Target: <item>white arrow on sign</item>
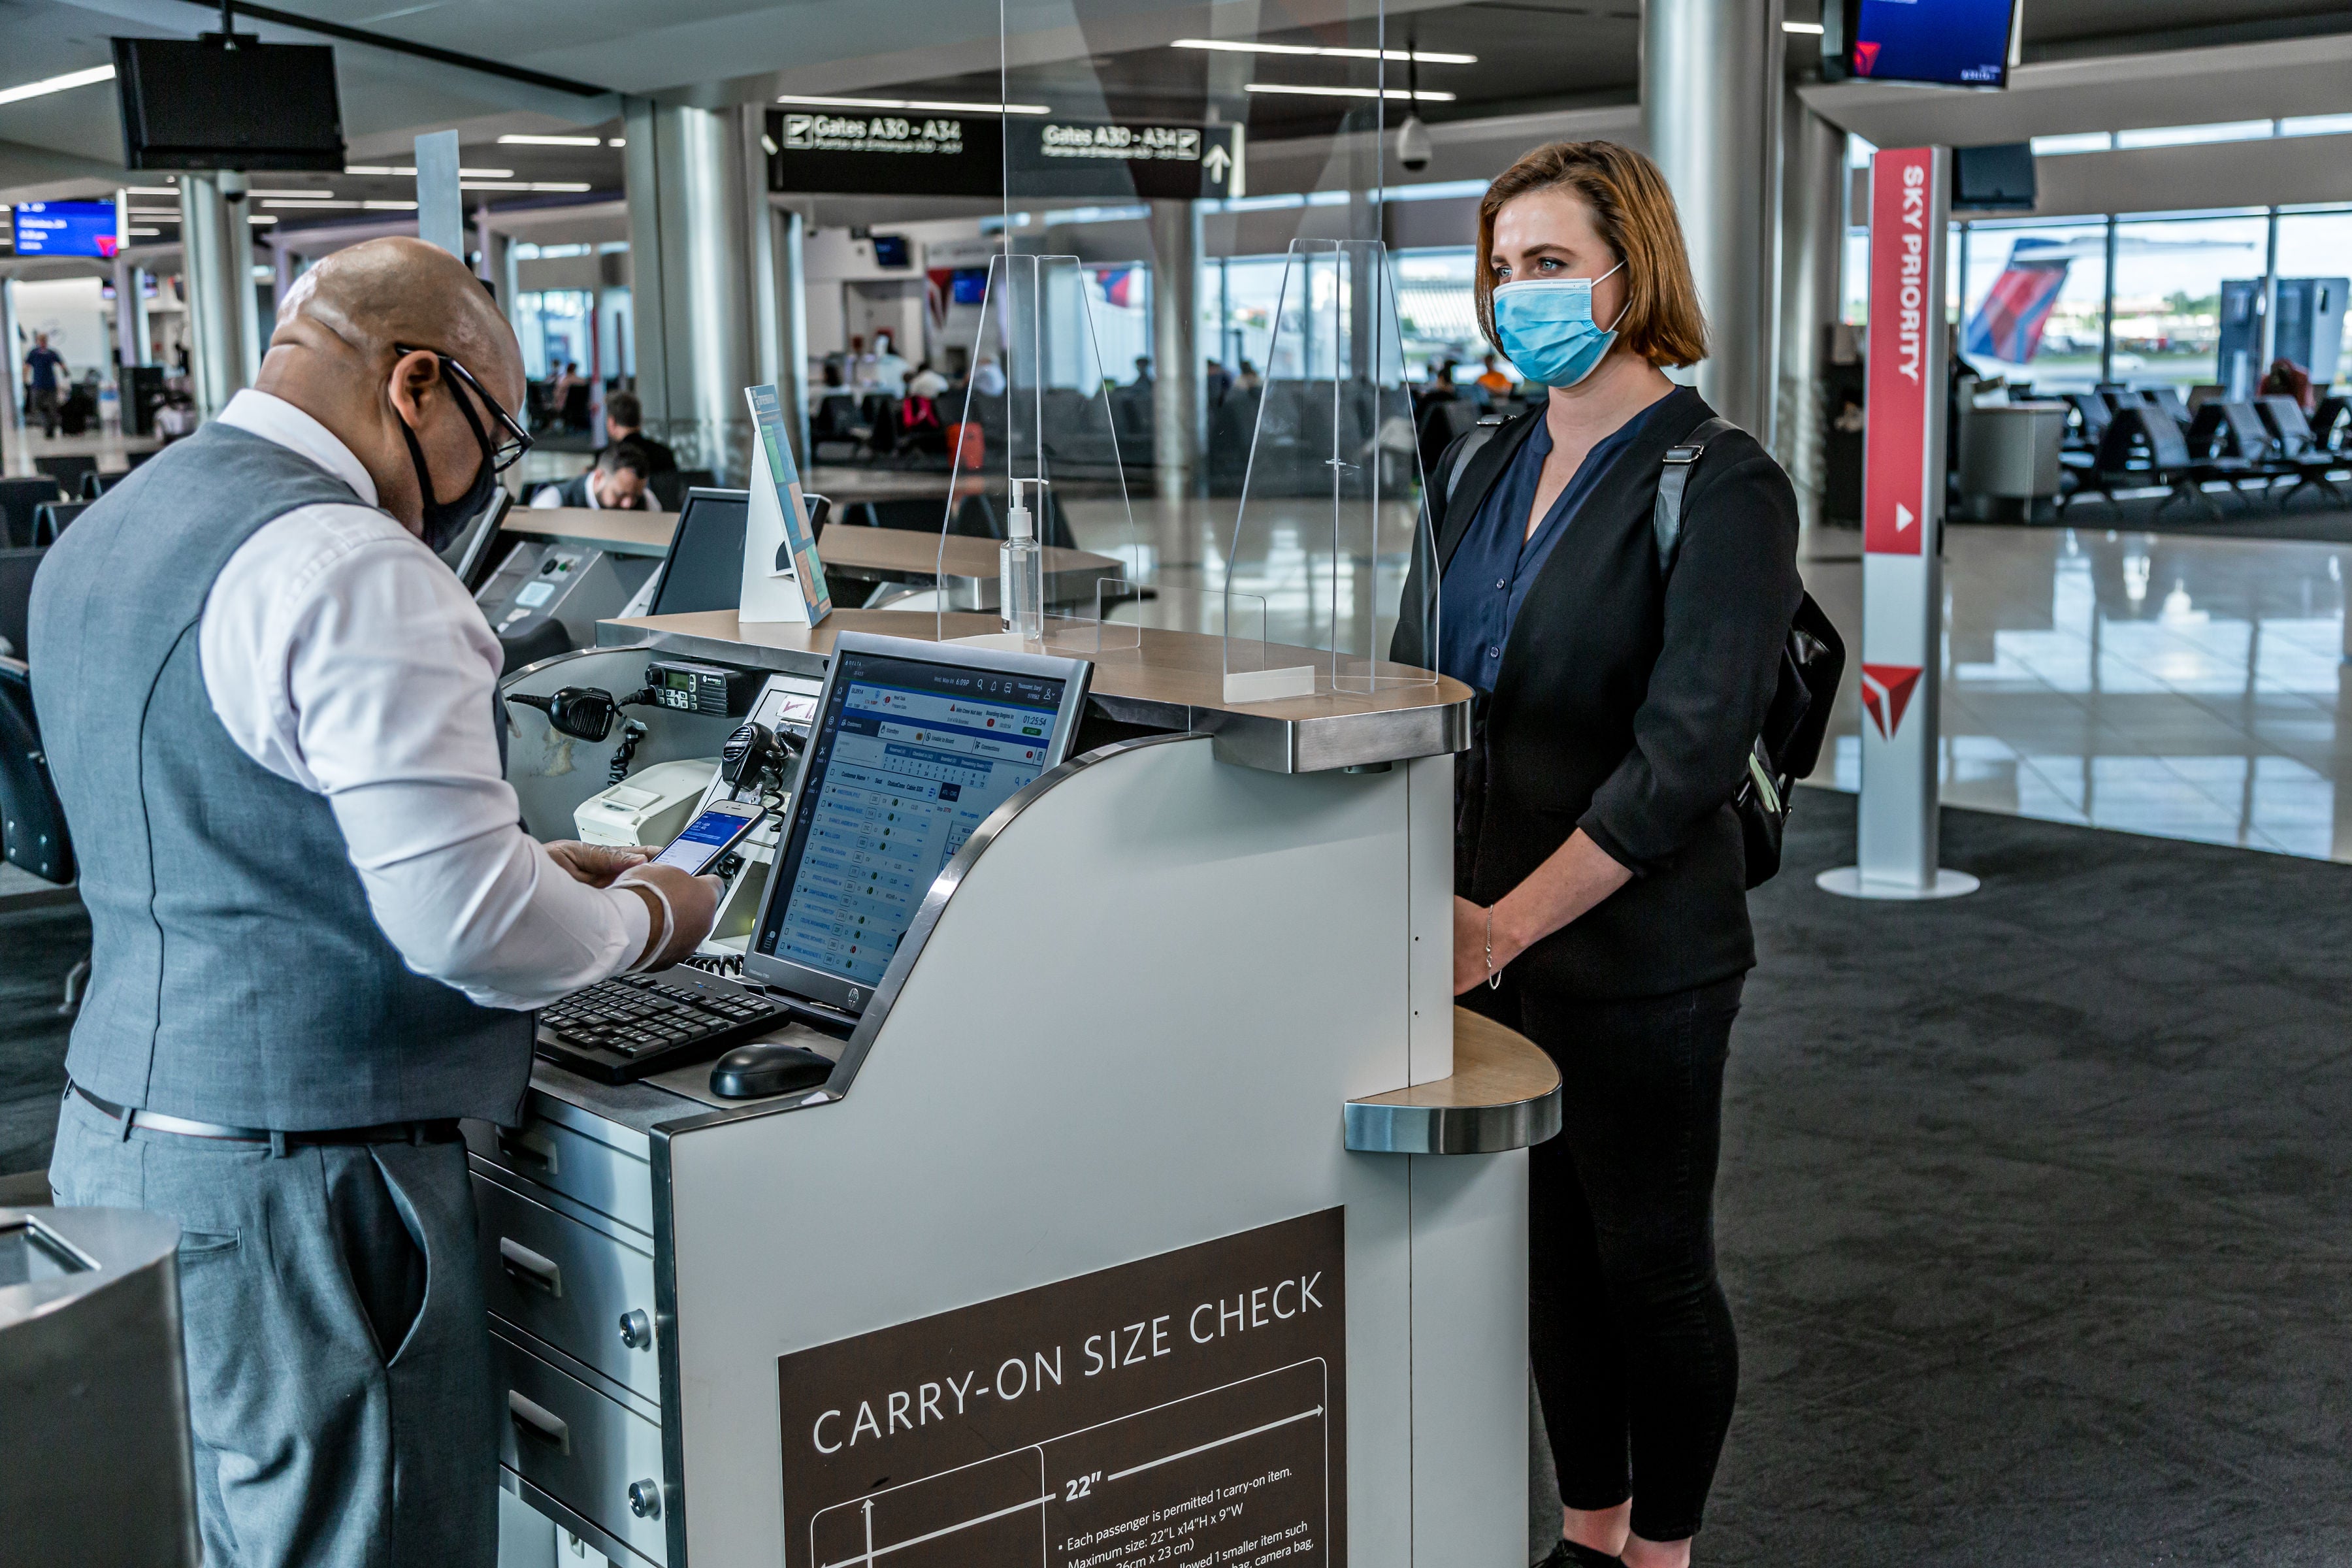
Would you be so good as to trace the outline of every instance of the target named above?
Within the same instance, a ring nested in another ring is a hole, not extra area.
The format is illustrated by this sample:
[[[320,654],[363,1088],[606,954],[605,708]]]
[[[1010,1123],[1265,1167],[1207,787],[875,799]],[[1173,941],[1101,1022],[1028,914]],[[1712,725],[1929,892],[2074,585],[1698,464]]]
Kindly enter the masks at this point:
[[[1898,501],[1895,510],[1895,521],[1898,531],[1908,528],[1916,521],[1915,514],[1906,507]]]
[[[1213,182],[1223,183],[1233,160],[1222,145],[1213,145],[1202,161]]]

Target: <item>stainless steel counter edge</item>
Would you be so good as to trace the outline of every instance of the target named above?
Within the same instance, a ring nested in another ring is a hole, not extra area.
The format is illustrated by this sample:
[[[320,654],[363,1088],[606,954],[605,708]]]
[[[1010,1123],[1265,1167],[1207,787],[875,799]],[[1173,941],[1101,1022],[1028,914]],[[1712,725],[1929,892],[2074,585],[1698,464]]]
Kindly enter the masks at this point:
[[[1345,1103],[1345,1147],[1351,1152],[1391,1154],[1452,1155],[1494,1153],[1531,1147],[1556,1135],[1561,1127],[1564,1089],[1557,1082],[1549,1092],[1527,1100],[1484,1106],[1420,1106],[1354,1101]]]
[[[1115,718],[1212,735],[1218,761],[1269,772],[1296,773],[1365,766],[1461,752],[1470,744],[1468,701],[1292,721],[1243,709],[1193,707],[1095,692],[1090,700]],[[713,662],[823,678],[827,662],[824,656],[668,631],[601,624],[597,633],[601,648],[643,646]]]

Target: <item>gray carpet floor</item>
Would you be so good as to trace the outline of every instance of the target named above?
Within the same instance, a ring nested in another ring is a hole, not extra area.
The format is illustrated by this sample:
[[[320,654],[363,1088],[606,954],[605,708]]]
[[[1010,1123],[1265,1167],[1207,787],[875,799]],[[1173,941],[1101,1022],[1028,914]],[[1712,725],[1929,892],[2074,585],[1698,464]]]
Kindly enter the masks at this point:
[[[1764,952],[1733,1040],[1718,1243],[1743,1345],[1743,1392],[1696,1559],[1702,1564],[1867,1568],[1959,1565],[2336,1564],[2352,1562],[2352,868],[1967,812],[1945,813],[1946,862],[1986,879],[1974,898],[1921,906],[1849,902],[1815,890],[1812,873],[1851,858],[1851,798],[1801,791],[1785,872],[1754,900]],[[88,938],[78,909],[0,917],[0,1173],[46,1162],[65,1038],[55,987]]]
[[[1754,900],[1764,952],[1732,1044],[1718,1245],[1743,1342],[1742,1394],[1697,1561],[1722,1564],[2341,1564],[2352,1557],[2352,868],[1967,812],[1946,812],[1944,863],[1981,875],[1983,891],[1946,904],[1860,904],[1819,892],[1811,877],[1853,854],[1852,798],[1801,791],[1786,872]]]

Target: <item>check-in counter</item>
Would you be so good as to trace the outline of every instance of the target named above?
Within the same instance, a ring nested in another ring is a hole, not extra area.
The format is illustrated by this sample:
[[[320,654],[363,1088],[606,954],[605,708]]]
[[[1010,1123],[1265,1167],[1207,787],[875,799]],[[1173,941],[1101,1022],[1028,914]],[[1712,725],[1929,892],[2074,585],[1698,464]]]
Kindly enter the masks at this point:
[[[1450,683],[1227,707],[1215,639],[1145,631],[1138,647],[1091,653],[1093,743],[997,808],[934,880],[851,1037],[786,1031],[837,1061],[823,1086],[758,1101],[717,1099],[705,1063],[614,1087],[541,1063],[519,1128],[467,1127],[506,1423],[500,1479],[510,1494],[620,1563],[1086,1567],[1180,1562],[1521,1568],[1527,1546],[1527,1147],[1558,1129],[1559,1075],[1528,1041],[1455,1009],[1451,993],[1453,755],[1466,741],[1468,691]],[[841,611],[819,626],[739,625],[731,613],[606,624],[583,663],[665,654],[815,677],[843,627],[923,637],[993,630],[993,618]],[[692,754],[709,742],[656,717],[647,753]],[[544,753],[535,712],[516,710],[520,767]]]

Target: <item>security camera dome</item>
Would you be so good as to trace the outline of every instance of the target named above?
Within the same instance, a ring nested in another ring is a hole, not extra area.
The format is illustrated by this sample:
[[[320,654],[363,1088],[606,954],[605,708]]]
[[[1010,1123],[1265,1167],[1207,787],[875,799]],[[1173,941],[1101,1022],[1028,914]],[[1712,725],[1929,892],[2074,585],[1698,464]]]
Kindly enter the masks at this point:
[[[1409,116],[1399,128],[1397,134],[1397,154],[1400,164],[1407,171],[1417,172],[1426,167],[1432,161],[1433,149],[1427,129],[1418,116]]]

